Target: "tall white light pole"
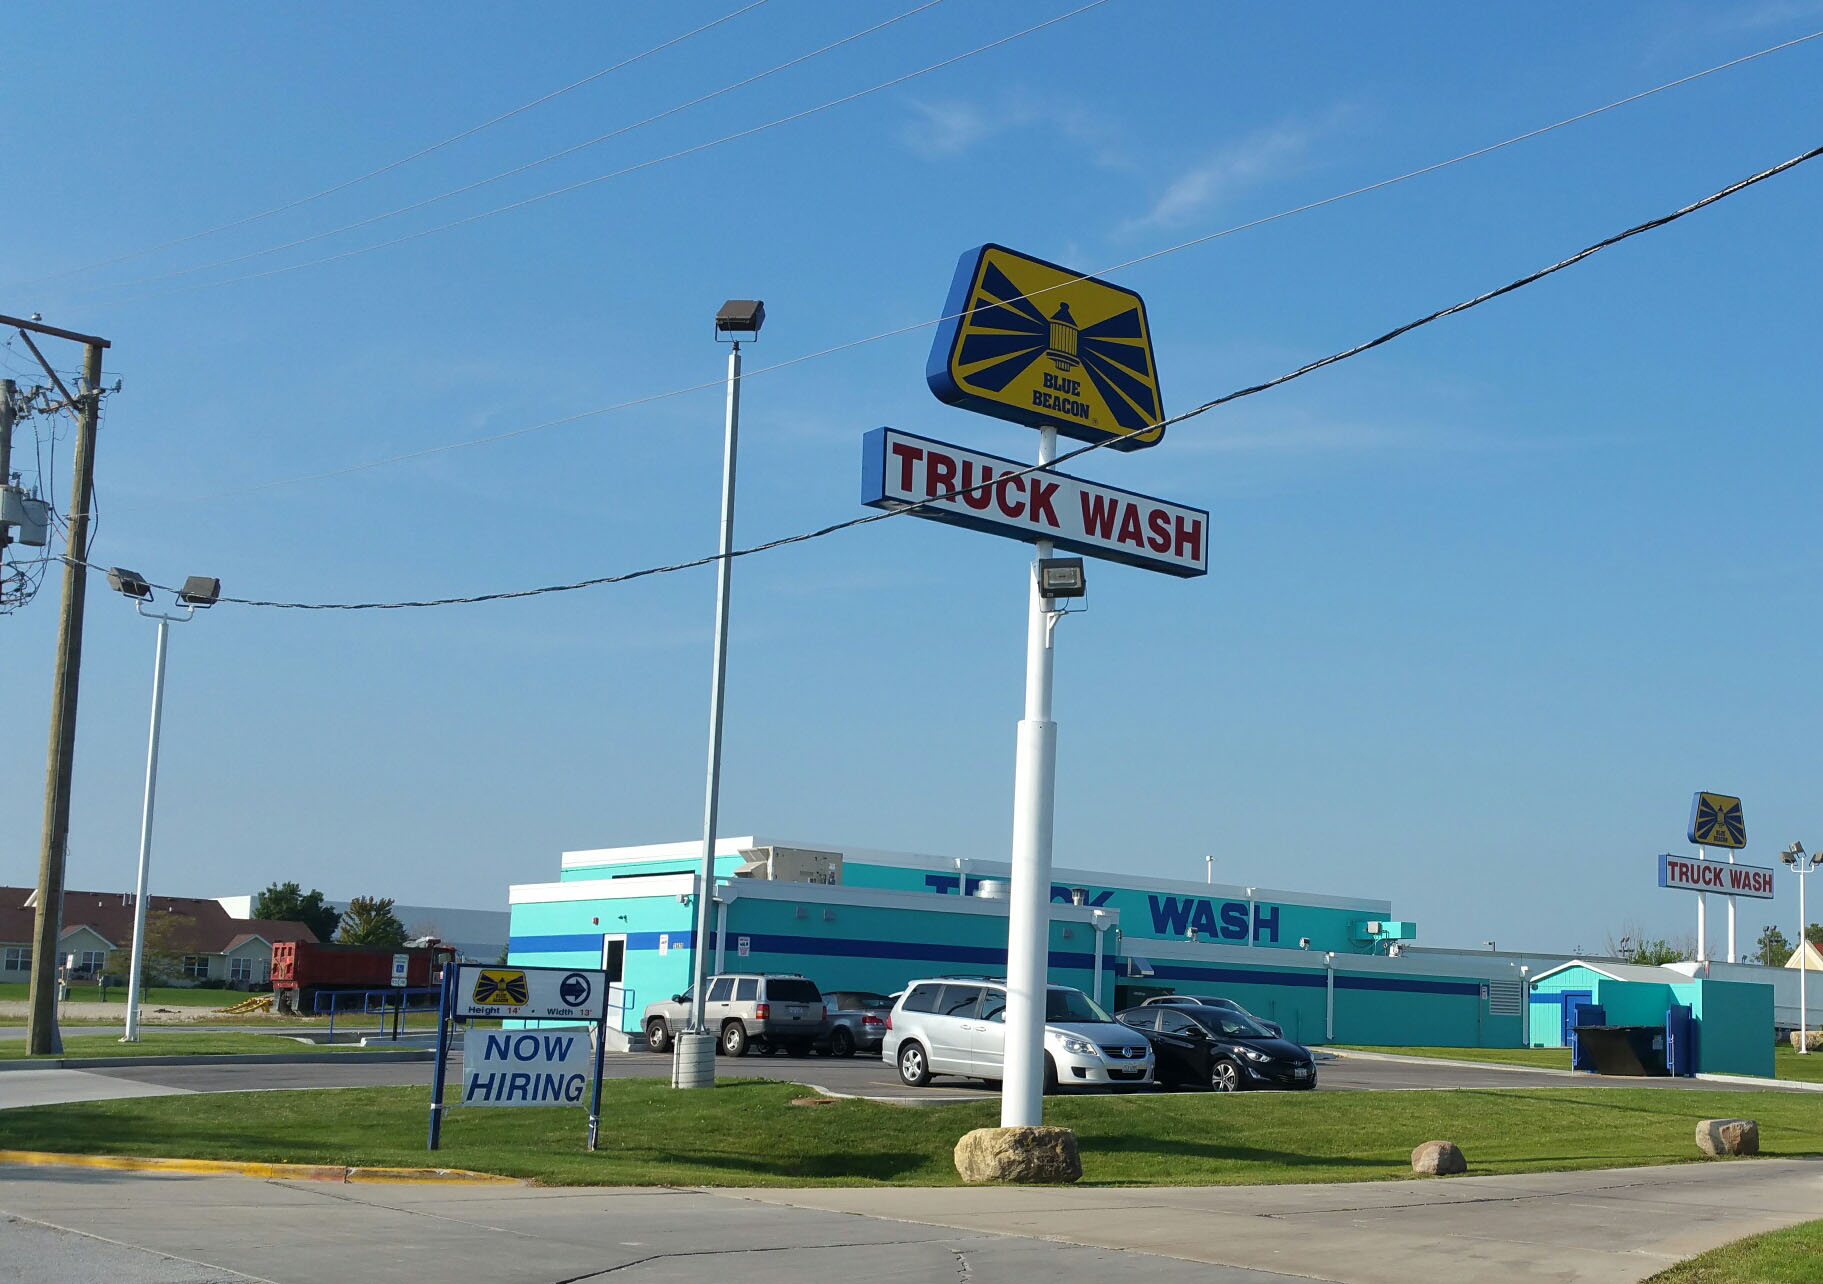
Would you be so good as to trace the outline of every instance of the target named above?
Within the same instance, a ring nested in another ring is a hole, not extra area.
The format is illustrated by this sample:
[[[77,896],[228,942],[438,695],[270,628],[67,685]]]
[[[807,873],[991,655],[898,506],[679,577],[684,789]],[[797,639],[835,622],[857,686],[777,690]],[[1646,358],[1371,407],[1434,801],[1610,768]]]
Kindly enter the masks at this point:
[[[107,575],[112,588],[135,600],[137,613],[157,622],[153,692],[135,895],[134,923],[127,1000],[127,1010],[122,1042],[139,1041],[139,1006],[142,981],[150,854],[154,812],[169,623],[191,620],[197,608],[211,606],[219,595],[219,580],[191,576],[177,595],[183,614],[150,611],[145,608],[152,597],[150,584],[138,573],[114,567]]]
[[[1797,941],[1800,961],[1800,1036],[1798,1051],[1800,1055],[1808,1053],[1807,963],[1808,955],[1806,932],[1807,918],[1805,903],[1805,882],[1807,875],[1818,866],[1818,854],[1806,853],[1799,842],[1794,842],[1782,852],[1782,858],[1799,877],[1799,901],[1800,917]]]
[[[709,953],[710,909],[715,890],[715,847],[718,816],[727,639],[731,582],[741,366],[741,335],[755,340],[764,320],[764,303],[756,300],[728,300],[716,315],[716,337],[730,342],[727,382],[715,637],[713,654],[710,721],[701,869],[696,888],[696,926],[692,948],[692,998],[687,1035],[712,1037],[706,1023],[704,995]],[[680,1042],[678,1057],[684,1058],[686,1049]]]
[[[1024,714],[1017,731],[1008,939],[1006,1028],[1001,1126],[1035,1126],[1042,1123],[1044,1014],[1048,971],[1048,937],[1056,763],[1056,725],[1052,718],[1054,615],[1041,583],[1040,564],[1052,555],[1051,541],[1038,541],[1028,597],[1027,665]],[[1037,463],[1048,464],[1056,457],[1056,429],[1041,428]]]

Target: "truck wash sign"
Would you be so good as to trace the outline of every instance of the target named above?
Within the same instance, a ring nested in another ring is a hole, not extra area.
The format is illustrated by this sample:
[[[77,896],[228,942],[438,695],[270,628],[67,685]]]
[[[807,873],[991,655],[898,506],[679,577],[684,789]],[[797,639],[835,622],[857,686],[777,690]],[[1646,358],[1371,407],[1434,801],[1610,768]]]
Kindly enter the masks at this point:
[[[1107,441],[1113,449],[1137,450],[1162,440],[1162,408],[1144,303],[1135,292],[990,243],[965,253],[960,260],[927,363],[927,382],[939,401],[1032,427],[1049,427],[1080,441]]]
[[[1275,903],[1149,894],[1144,899],[1149,918],[1127,920],[1129,936],[1135,938],[1146,935],[1142,924],[1150,921],[1152,938],[1184,937],[1192,929],[1206,940],[1280,944],[1281,907]],[[1094,908],[1124,908],[1113,901],[1118,889],[1077,888],[1061,883],[1052,883],[1049,898],[1053,904],[1074,904],[1076,891],[1084,892],[1082,904]],[[976,896],[981,882],[994,876],[931,873],[923,876],[924,886],[937,893]]]
[[[589,1026],[533,1030],[470,1030],[465,1043],[461,1105],[522,1106],[581,1105],[589,1078],[592,1055]]]
[[[509,1019],[598,1021],[604,1016],[608,988],[605,972],[566,968],[497,966],[465,966],[461,968],[452,1016],[463,1017],[496,1017]]]
[[[1208,512],[1043,469],[1030,471],[1028,465],[882,427],[864,435],[862,502],[871,507],[892,509],[913,506],[915,515],[1029,542],[1052,541],[1057,548],[1188,578],[1208,573]]]
[[[1767,899],[1775,896],[1774,871],[1770,868],[1697,859],[1664,853],[1659,858],[1659,887]]]

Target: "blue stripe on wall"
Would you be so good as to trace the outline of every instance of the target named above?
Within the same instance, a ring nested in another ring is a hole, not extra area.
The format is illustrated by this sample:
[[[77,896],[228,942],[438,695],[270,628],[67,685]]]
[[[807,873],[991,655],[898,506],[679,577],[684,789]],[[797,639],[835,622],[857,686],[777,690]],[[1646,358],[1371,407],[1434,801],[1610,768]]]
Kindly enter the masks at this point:
[[[1004,968],[1006,960],[1005,948],[871,940],[857,940],[781,934],[746,934],[754,952],[836,957],[859,957],[968,963]],[[602,933],[511,937],[509,948],[514,953],[548,953],[601,949]],[[1094,961],[1092,952],[1051,951],[1050,967],[1091,971]],[[660,933],[627,933],[627,950],[657,951]],[[670,949],[689,949],[693,939],[693,932],[668,933]],[[1104,965],[1111,970],[1116,962],[1112,955],[1104,957]],[[710,933],[710,944],[713,949],[716,934]]]
[[[1269,984],[1320,989],[1325,988],[1326,980],[1324,973],[1270,971],[1169,965],[1153,962],[1155,977],[1170,980],[1191,980],[1223,982],[1233,984]],[[1479,983],[1417,980],[1347,974],[1337,971],[1336,989],[1373,990],[1413,993],[1453,994],[1479,997]]]
[[[917,942],[843,939],[793,935],[743,934],[748,936],[751,949],[758,952],[844,957],[863,957],[972,963],[1004,967],[1007,953],[1003,947],[984,947]],[[1054,951],[1049,955],[1051,967],[1093,969],[1093,955],[1089,953]],[[1112,956],[1104,958],[1104,964],[1112,967]]]
[[[514,936],[509,939],[509,950],[514,953],[548,953],[581,950],[601,950],[604,934],[597,931],[592,933]],[[658,950],[660,932],[627,933],[626,948],[630,950]],[[689,949],[694,939],[694,932],[684,931],[667,933],[670,949]]]

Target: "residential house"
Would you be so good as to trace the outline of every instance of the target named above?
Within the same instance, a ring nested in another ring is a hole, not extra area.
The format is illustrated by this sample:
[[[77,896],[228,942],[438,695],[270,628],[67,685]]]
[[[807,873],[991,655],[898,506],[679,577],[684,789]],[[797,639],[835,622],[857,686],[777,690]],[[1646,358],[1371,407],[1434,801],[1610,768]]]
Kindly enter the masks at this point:
[[[195,985],[210,979],[241,990],[270,980],[271,945],[281,941],[316,942],[314,933],[301,923],[233,917],[214,899],[150,896],[147,905],[147,943],[175,959],[173,985]],[[133,894],[65,890],[58,950],[59,960],[73,959],[72,980],[97,978],[109,968],[110,953],[131,949],[134,924]],[[0,887],[0,982],[23,982],[30,977],[37,892],[33,888]]]

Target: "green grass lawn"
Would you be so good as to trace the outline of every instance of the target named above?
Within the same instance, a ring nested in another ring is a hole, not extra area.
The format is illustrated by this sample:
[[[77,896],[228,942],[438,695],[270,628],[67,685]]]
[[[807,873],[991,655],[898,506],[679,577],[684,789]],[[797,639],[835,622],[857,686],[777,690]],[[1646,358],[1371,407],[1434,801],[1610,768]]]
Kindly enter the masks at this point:
[[[1747,1116],[1760,1121],[1763,1154],[1782,1157],[1823,1154],[1823,1104],[1804,1094],[1569,1088],[1551,1090],[1061,1097],[1046,1101],[1046,1122],[1076,1129],[1089,1183],[1187,1185],[1411,1178],[1410,1149],[1428,1139],[1456,1140],[1477,1174],[1615,1167],[1698,1159],[1693,1126],[1702,1117]],[[767,1081],[733,1080],[704,1091],[674,1092],[663,1080],[617,1080],[604,1085],[601,1150],[583,1152],[586,1115],[582,1108],[457,1109],[449,1113],[435,1163],[566,1184],[691,1185],[956,1184],[951,1150],[963,1131],[997,1123],[997,1101],[922,1109],[850,1100],[827,1106],[791,1107],[805,1088]],[[424,1165],[428,1088],[372,1088],[319,1093],[212,1094],[20,1108],[3,1115],[7,1147],[70,1152],[361,1165]]]
[[[352,1044],[312,1045],[301,1043],[292,1038],[257,1033],[154,1030],[142,1027],[140,1040],[133,1044],[120,1043],[118,1034],[65,1035],[63,1056],[73,1058],[215,1054],[345,1052],[373,1051]],[[22,1039],[0,1040],[0,1060],[26,1059],[26,1041]]]
[[[1649,1277],[1643,1284],[1812,1284],[1823,1277],[1823,1221],[1816,1221],[1748,1238],[1725,1245]]]
[[[1570,1069],[1568,1048],[1471,1048],[1359,1046],[1355,1050],[1409,1056],[1473,1061],[1562,1070]],[[1775,1079],[1823,1082],[1823,1051],[1801,1055],[1788,1044],[1774,1048],[1774,1075]],[[1337,1045],[1337,1051],[1348,1051],[1347,1045]]]

